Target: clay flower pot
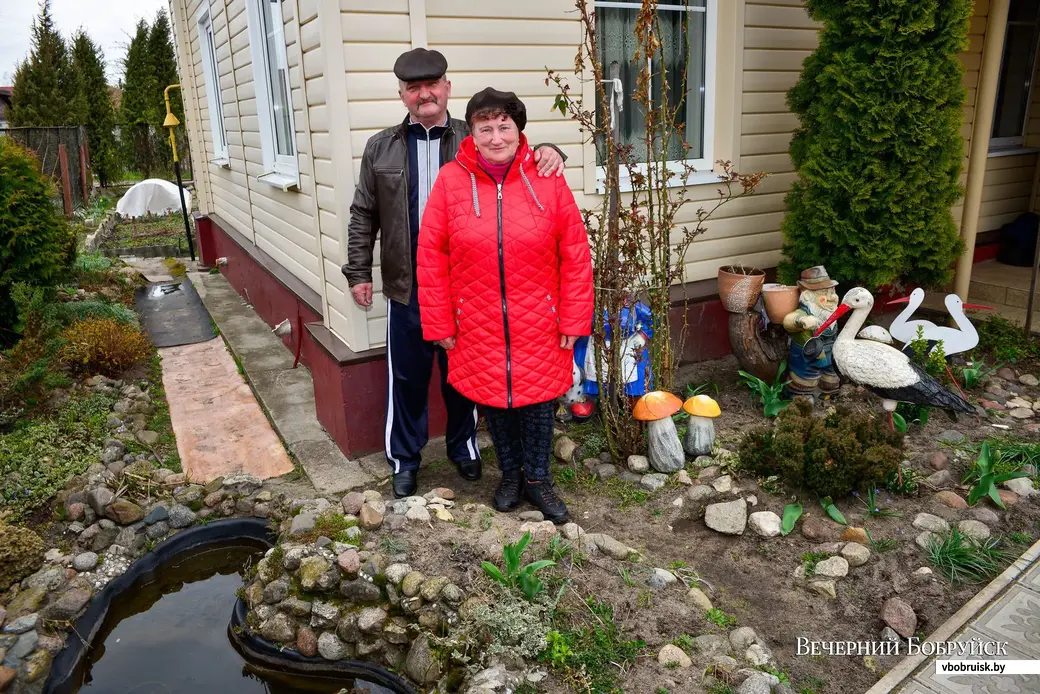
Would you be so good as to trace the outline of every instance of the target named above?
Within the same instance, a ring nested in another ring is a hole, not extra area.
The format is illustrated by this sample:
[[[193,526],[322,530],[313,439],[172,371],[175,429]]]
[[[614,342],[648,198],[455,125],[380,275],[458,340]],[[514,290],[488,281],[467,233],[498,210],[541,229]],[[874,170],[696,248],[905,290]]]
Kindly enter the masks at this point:
[[[785,316],[798,308],[800,289],[796,286],[789,286],[773,283],[763,285],[762,294],[767,314],[772,323],[781,324]]]
[[[751,309],[755,304],[761,292],[765,277],[765,272],[756,268],[747,268],[732,266],[719,267],[718,276],[718,292],[725,310],[734,313],[743,313]]]

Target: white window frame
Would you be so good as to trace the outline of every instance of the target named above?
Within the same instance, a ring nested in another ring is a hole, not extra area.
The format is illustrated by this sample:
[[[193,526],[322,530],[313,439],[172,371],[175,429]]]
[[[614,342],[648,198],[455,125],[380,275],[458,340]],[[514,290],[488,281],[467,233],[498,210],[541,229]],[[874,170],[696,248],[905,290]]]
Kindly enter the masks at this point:
[[[670,188],[718,181],[721,177],[713,171],[715,163],[714,158],[717,65],[718,19],[718,0],[706,0],[704,8],[664,4],[658,5],[658,10],[671,11],[705,12],[705,74],[703,140],[703,156],[697,159],[668,161],[665,167],[675,175],[667,182]],[[595,7],[630,9],[640,9],[641,2],[634,0],[617,1],[611,0],[595,0]],[[606,166],[596,166],[596,194],[606,194]],[[620,192],[630,192],[632,188],[629,168],[621,165],[619,175]],[[649,166],[646,162],[631,167],[638,173],[646,174]],[[696,170],[687,177],[683,177],[686,165]],[[609,96],[611,84],[606,86]]]
[[[1032,22],[1008,20],[1008,26],[1030,24],[1034,30],[1033,62],[1026,102],[1026,110],[1021,128],[1021,135],[999,138],[990,136],[990,156],[1001,156],[1020,153],[1024,148],[1025,137],[1030,115],[1030,108],[1036,83],[1036,72],[1040,59],[1040,14]],[[1002,59],[1007,45],[1008,35],[1005,34],[1004,46],[1002,48]],[[1005,66],[1002,62],[998,79],[1002,76]],[[994,103],[994,117],[999,104]]]
[[[260,181],[284,190],[299,189],[299,175],[298,154],[291,87],[287,80],[285,98],[289,108],[288,115],[293,155],[277,154],[275,126],[273,115],[273,100],[271,92],[271,76],[268,69],[269,63],[267,35],[264,35],[261,3],[270,3],[275,41],[278,51],[274,59],[285,67],[287,78],[289,74],[283,15],[281,11],[281,0],[274,2],[267,0],[247,0],[248,12],[248,22],[253,69],[254,87],[260,132],[264,173],[258,177]]]
[[[209,0],[203,0],[196,15],[196,20],[203,66],[203,79],[207,98],[209,119],[215,157],[209,162],[225,168],[230,168],[230,164],[219,74],[215,49],[215,39]]]

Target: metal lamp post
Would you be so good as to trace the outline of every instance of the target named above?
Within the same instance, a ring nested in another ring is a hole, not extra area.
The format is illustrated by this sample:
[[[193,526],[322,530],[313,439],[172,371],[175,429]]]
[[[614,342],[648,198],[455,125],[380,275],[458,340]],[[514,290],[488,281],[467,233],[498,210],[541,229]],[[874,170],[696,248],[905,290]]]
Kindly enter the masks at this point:
[[[164,90],[164,95],[166,110],[166,115],[163,126],[169,129],[169,140],[173,155],[173,162],[177,183],[185,229],[191,260],[196,261],[193,241],[189,223],[184,194],[178,153],[175,138],[175,128],[181,123],[172,112],[169,93],[171,89],[180,89],[179,83],[167,86]]]

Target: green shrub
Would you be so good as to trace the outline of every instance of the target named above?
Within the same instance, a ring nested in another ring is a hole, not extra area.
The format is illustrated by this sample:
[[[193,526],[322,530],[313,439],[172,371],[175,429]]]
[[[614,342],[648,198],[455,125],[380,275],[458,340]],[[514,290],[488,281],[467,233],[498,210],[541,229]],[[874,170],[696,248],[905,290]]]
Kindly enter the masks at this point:
[[[794,486],[804,486],[817,495],[842,498],[858,488],[883,481],[890,471],[895,470],[901,459],[902,435],[888,429],[887,424],[869,415],[840,408],[831,411],[824,417],[813,417],[812,404],[800,399],[780,414],[774,428],[762,428],[750,431],[743,438],[739,451],[742,466],[763,477],[778,474]]]
[[[51,285],[59,282],[75,255],[75,236],[51,200],[53,188],[41,172],[37,159],[9,138],[0,136],[0,329],[13,330],[16,312],[11,293],[13,285],[18,282],[34,285]]]
[[[881,3],[858,0],[806,0],[809,17],[822,24],[818,47],[804,62],[799,81],[788,93],[788,106],[800,118],[800,127],[791,141],[790,154],[799,176],[786,199],[787,211],[783,224],[785,261],[780,268],[781,281],[791,284],[803,268],[823,264],[838,281],[876,287],[900,279],[928,286],[944,286],[950,279],[951,267],[963,249],[951,209],[963,193],[959,183],[964,153],[963,114],[966,92],[962,84],[964,70],[957,55],[967,47],[972,0],[903,0]]]
[[[42,566],[44,559],[45,543],[35,532],[28,528],[12,525],[0,524],[0,591],[5,591],[10,586],[36,571]]]
[[[78,371],[91,374],[100,373],[110,377],[117,377],[146,357],[150,351],[149,341],[136,326],[121,323],[111,318],[92,318],[75,323],[63,333],[64,344],[59,355],[60,362]]]

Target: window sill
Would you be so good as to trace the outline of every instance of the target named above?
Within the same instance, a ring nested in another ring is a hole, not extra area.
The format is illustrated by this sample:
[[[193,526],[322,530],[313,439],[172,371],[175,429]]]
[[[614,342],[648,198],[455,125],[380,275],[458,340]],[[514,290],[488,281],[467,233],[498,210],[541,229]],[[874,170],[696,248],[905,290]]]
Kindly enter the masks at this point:
[[[1030,154],[1040,152],[1039,148],[1017,145],[1015,146],[1004,147],[991,150],[988,153],[988,158],[996,158],[1010,156],[1016,156]]]
[[[698,171],[683,179],[679,176],[675,176],[670,179],[667,188],[673,188],[686,187],[719,183],[724,179],[719,174],[709,171]],[[630,179],[626,176],[619,181],[620,191],[624,193],[633,191]],[[605,180],[597,178],[595,194],[606,194],[605,184]]]
[[[299,186],[297,177],[291,176],[276,172],[270,172],[257,177],[258,181],[280,189],[284,192],[291,190],[298,190]]]
[[[229,169],[231,168],[229,158],[216,158],[209,161],[209,163],[217,166],[220,168]]]

